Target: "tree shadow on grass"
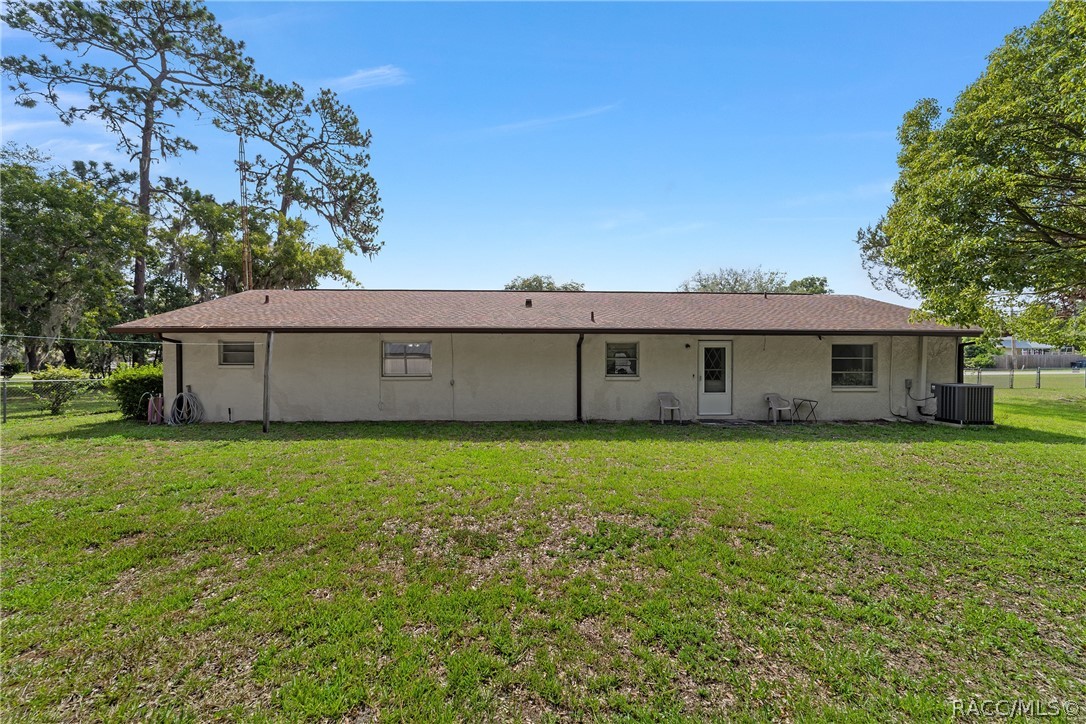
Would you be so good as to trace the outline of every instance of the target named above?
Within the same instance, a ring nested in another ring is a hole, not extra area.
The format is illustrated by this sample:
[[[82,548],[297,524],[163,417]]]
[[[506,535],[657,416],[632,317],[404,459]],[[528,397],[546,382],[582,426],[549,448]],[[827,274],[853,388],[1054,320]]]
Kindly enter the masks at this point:
[[[272,423],[270,433],[264,434],[260,422],[210,423],[180,427],[152,426],[137,422],[89,416],[58,422],[55,429],[13,435],[14,439],[52,441],[75,440],[137,440],[169,443],[208,442],[221,443],[242,442],[274,444],[289,441],[373,440],[378,441],[431,441],[477,443],[500,442],[565,442],[588,441],[684,443],[763,441],[790,444],[853,442],[894,444],[975,442],[982,444],[1086,444],[1086,429],[1079,435],[1012,425],[980,426],[959,426],[901,422],[824,422],[813,424],[779,424],[751,423],[715,425],[686,424],[677,425],[642,422],[338,422]]]

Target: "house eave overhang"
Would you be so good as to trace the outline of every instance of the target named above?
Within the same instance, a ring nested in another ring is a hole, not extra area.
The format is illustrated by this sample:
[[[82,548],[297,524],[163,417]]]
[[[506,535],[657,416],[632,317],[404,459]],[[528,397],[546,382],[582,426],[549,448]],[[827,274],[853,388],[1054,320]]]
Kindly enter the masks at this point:
[[[144,327],[120,325],[107,330],[112,334],[132,335],[195,334],[245,334],[273,332],[314,334],[371,333],[403,334],[412,333],[443,334],[447,333],[466,334],[565,334],[656,335],[721,336],[727,335],[776,336],[894,336],[965,337],[982,336],[983,330],[975,328],[962,329],[948,328],[864,329],[746,329],[724,328],[636,328],[587,326],[583,327],[536,328],[466,327],[428,327],[422,326],[398,327],[242,326],[164,326]]]

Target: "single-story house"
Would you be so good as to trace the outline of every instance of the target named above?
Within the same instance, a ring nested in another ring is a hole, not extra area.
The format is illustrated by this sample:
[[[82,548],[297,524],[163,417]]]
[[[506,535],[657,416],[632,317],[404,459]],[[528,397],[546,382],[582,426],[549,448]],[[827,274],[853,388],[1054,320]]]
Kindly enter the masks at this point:
[[[164,376],[167,399],[189,386],[201,400],[208,421],[270,419],[274,421],[419,420],[653,420],[659,416],[657,392],[673,392],[682,404],[684,418],[708,420],[767,419],[766,393],[818,401],[817,419],[858,420],[903,417],[914,419],[934,412],[929,383],[959,381],[963,336],[979,336],[981,331],[912,321],[907,307],[850,295],[374,290],[253,290],[113,327],[114,333],[153,334],[163,340]]]
[[[1004,352],[1020,355],[1036,355],[1051,354],[1058,351],[1053,346],[1020,339],[1015,339],[1009,336],[1005,336],[1000,339],[998,344]]]

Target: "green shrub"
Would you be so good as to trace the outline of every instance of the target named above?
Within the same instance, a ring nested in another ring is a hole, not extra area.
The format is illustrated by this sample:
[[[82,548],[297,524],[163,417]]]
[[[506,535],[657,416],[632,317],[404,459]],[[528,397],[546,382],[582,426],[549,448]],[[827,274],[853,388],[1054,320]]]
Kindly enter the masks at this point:
[[[994,355],[986,352],[982,352],[966,358],[965,365],[968,368],[990,368],[995,366]]]
[[[32,374],[32,396],[39,401],[41,408],[47,410],[53,415],[58,415],[74,399],[91,388],[96,383],[88,378],[87,372],[81,369],[61,367],[47,367]]]
[[[24,364],[20,361],[13,361],[9,362],[3,363],[1,373],[2,377],[8,379],[24,371]]]
[[[161,365],[150,364],[118,369],[106,380],[106,387],[116,400],[124,417],[143,420],[147,418],[147,394],[154,395],[163,394],[163,373]]]
[[[1002,353],[1002,348],[995,339],[973,338],[965,338],[964,364],[968,368],[989,368],[995,365],[994,358]]]

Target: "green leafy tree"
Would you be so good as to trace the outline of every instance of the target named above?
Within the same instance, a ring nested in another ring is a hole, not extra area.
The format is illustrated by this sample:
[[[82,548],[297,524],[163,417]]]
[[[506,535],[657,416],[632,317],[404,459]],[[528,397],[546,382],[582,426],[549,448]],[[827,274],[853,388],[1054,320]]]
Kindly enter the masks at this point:
[[[818,294],[832,293],[826,278],[811,276],[789,282],[784,272],[775,270],[764,270],[760,267],[738,269],[740,268],[721,268],[714,272],[704,272],[700,270],[680,285],[679,291],[688,292],[732,293],[795,293]]]
[[[945,113],[935,100],[925,98],[906,114],[898,133],[900,174],[894,186],[894,199],[883,220],[858,232],[857,238],[868,273],[879,286],[903,291],[914,290],[922,300],[921,312],[952,324],[980,324],[992,332],[1013,331],[1021,336],[1057,344],[1086,342],[1086,41],[1086,3],[1057,1],[1030,27],[1014,31],[991,55],[986,70]]]
[[[66,58],[15,56],[2,58],[3,73],[15,79],[16,104],[30,108],[43,101],[57,109],[60,119],[67,124],[90,117],[100,118],[119,138],[119,147],[138,163],[137,207],[144,219],[144,237],[149,239],[153,188],[151,164],[196,149],[195,144],[178,134],[172,119],[187,112],[199,113],[207,102],[218,94],[242,87],[250,76],[252,62],[242,55],[243,45],[227,38],[211,13],[201,3],[184,0],[101,0],[92,4],[76,0],[34,2],[26,0],[10,0],[0,16],[6,24],[58,49]],[[137,317],[145,312],[146,260],[142,251],[134,257],[133,302]],[[86,90],[85,103],[66,107],[58,90],[70,87]]]
[[[123,270],[143,244],[141,219],[124,204],[94,186],[60,170],[45,174],[29,163],[27,157],[9,149],[0,158],[0,185],[3,189],[3,203],[0,207],[0,231],[3,237],[2,284],[0,296],[4,333],[39,337],[73,336],[88,314],[100,315],[106,323],[120,316],[126,282]],[[43,341],[27,338],[25,348],[31,371],[38,368]]]
[[[168,225],[159,231],[154,266],[152,297],[166,309],[212,299],[241,291],[243,276],[243,245],[240,208],[234,203],[220,204],[211,196],[184,188],[182,202],[170,217]],[[315,244],[306,237],[310,227],[301,219],[284,219],[277,211],[257,210],[249,213],[250,242],[253,252],[253,280],[255,288],[302,288],[316,286],[322,278],[333,278],[349,284],[358,283],[344,265],[345,253],[342,248]]]
[[[534,275],[525,277],[516,277],[504,286],[504,290],[537,291],[584,291],[584,284],[574,281],[558,284],[550,275]]]
[[[832,294],[833,290],[828,287],[828,281],[827,277],[808,276],[801,279],[790,281],[785,290],[791,293],[810,294]]]
[[[714,272],[704,272],[700,270],[680,285],[679,291],[690,292],[735,293],[767,293],[782,292],[787,289],[787,278],[784,272],[772,270],[765,271],[760,267],[742,269],[730,268],[720,268]]]

